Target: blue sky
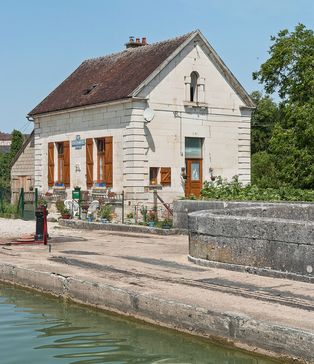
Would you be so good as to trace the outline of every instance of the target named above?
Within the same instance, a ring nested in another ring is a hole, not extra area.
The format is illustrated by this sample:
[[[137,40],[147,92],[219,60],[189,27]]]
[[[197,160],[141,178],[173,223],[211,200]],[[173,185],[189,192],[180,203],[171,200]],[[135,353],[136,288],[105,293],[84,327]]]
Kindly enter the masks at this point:
[[[267,59],[267,54],[270,44],[270,36],[284,28],[293,29],[298,22],[304,23],[308,28],[314,28],[314,0],[157,0],[112,0],[0,0],[0,43],[1,47],[0,66],[0,131],[11,132],[14,127],[28,133],[32,128],[32,124],[27,122],[25,115],[45,97],[77,67],[85,59],[95,57],[122,50],[130,35],[141,37],[146,36],[150,43],[174,37],[199,28],[208,40],[249,93],[261,87],[251,77],[253,71],[257,70],[260,64]]]

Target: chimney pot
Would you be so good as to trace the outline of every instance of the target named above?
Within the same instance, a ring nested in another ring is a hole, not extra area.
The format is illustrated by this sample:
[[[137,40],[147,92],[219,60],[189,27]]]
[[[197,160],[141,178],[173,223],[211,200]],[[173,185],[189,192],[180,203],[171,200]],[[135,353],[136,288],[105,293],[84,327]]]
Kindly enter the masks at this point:
[[[134,36],[130,36],[129,39],[129,43],[133,43],[134,41]]]
[[[147,40],[146,37],[142,37],[142,44],[145,45],[147,44]]]
[[[140,43],[140,38],[136,38],[136,43]]]

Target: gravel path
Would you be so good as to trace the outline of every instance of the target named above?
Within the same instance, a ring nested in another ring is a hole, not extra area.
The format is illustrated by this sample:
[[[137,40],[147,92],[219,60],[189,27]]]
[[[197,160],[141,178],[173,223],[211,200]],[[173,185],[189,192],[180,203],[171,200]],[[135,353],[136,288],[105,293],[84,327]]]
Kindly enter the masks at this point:
[[[26,221],[19,219],[10,219],[0,218],[0,241],[2,240],[6,240],[9,238],[16,238],[26,234],[31,234],[35,232],[35,221]]]

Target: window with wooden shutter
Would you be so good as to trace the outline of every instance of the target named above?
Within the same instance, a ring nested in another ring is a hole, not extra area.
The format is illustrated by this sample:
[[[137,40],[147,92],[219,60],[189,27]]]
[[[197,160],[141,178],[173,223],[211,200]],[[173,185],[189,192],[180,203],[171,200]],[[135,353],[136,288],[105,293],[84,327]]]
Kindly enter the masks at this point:
[[[150,167],[149,172],[149,177],[150,185],[156,185],[158,182],[158,174],[159,168],[155,167]]]
[[[48,186],[50,187],[54,186],[54,143],[50,142],[49,144],[48,142]]]
[[[97,141],[97,182],[101,183],[105,182],[104,178],[105,174],[105,138],[98,138]]]
[[[104,172],[105,182],[107,187],[112,187],[113,185],[113,138],[111,137],[105,137],[105,174]]]
[[[171,184],[171,168],[169,167],[162,167],[160,170],[160,184],[164,186],[170,186]]]
[[[86,141],[86,183],[88,188],[91,188],[93,185],[93,170],[94,166],[93,155],[93,139],[91,138],[87,138]]]
[[[70,145],[69,141],[65,141],[64,143],[63,141],[64,155],[64,179],[63,184],[64,182],[65,187],[70,187]]]

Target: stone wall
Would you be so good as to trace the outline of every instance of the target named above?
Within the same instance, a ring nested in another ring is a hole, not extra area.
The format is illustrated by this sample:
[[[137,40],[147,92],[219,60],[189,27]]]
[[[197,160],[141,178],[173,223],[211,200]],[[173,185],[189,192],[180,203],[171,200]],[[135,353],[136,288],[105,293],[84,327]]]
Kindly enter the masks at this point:
[[[191,257],[207,261],[252,267],[259,269],[266,269],[314,278],[314,204],[255,204],[251,206],[238,206],[234,204],[207,211],[201,211],[193,212],[188,215],[189,241],[189,253]]]

